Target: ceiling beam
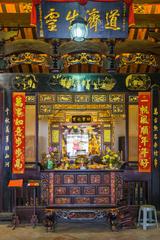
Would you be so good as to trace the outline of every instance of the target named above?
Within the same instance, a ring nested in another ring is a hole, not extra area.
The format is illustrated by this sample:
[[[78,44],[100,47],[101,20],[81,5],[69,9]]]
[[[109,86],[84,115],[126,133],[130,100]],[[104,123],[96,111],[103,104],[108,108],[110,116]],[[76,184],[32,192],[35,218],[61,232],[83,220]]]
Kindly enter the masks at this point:
[[[159,0],[133,0],[133,3],[138,4],[159,4],[160,2]]]
[[[1,13],[0,16],[0,25],[3,27],[29,27],[30,25],[30,14],[28,13]]]
[[[145,28],[150,27],[148,28],[160,27],[160,14],[135,14],[135,23],[136,27],[147,27]]]
[[[160,1],[158,0],[133,0],[133,3],[140,4],[145,4],[146,3],[151,4],[155,4],[156,2],[156,4],[160,3]],[[12,3],[10,2],[15,3],[30,3],[33,1],[29,0],[2,0],[3,3]]]
[[[10,3],[30,3],[33,1],[29,0],[1,0],[1,3],[7,3],[5,4]]]

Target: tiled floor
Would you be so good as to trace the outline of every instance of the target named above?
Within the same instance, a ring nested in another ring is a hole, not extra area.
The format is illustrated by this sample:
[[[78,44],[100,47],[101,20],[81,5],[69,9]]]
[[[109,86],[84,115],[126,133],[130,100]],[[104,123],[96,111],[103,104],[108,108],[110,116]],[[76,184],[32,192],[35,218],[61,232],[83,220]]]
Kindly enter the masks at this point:
[[[32,227],[28,226],[19,227],[14,230],[13,230],[9,227],[6,225],[0,225],[0,240],[160,240],[160,228],[149,229],[146,231],[139,229],[125,230],[118,232],[111,232],[111,230],[107,229],[105,225],[95,224],[68,224],[64,223],[66,224],[58,224],[58,226],[56,226],[56,232],[46,232],[46,231],[43,226],[39,226],[34,229]]]

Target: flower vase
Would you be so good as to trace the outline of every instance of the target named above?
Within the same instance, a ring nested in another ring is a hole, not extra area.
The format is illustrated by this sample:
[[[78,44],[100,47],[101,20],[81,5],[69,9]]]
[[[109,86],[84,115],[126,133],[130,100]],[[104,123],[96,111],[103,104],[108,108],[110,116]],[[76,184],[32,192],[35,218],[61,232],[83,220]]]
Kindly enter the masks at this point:
[[[83,160],[80,164],[80,169],[83,170],[87,168],[84,166],[84,164]]]
[[[47,169],[49,170],[53,169],[53,161],[49,159],[47,161]]]

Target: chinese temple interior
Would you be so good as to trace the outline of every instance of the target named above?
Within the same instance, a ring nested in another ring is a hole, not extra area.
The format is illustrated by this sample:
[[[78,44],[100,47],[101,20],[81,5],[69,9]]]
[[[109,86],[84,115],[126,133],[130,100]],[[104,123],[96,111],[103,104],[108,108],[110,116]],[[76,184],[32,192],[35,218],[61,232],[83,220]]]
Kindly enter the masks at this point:
[[[136,239],[149,240],[146,229],[153,227],[154,231],[150,237],[157,240],[159,232],[158,226],[160,205],[160,97],[160,0],[110,0],[98,1],[24,0],[2,0],[0,4],[0,222],[11,221],[12,230],[26,223],[34,226],[43,226],[49,231],[54,232],[56,228],[61,230],[62,235],[55,234],[55,240],[94,239],[118,239],[111,232],[126,229],[130,233],[136,231]],[[78,10],[87,12],[88,16],[83,19],[92,37],[87,37],[82,41],[77,41],[66,35],[73,27],[77,14],[75,5]],[[93,235],[72,235],[72,226],[74,222],[81,224],[90,222],[99,224],[103,234],[99,238],[97,232]],[[100,21],[98,14],[105,7],[105,20]],[[69,223],[69,227],[57,226],[58,223]],[[106,10],[106,4],[112,4],[110,10]],[[106,32],[111,29],[107,36],[102,29],[103,24]],[[87,8],[88,3],[92,8],[93,12]],[[106,229],[102,229],[101,222],[105,225]],[[145,224],[144,214],[148,214]],[[67,21],[68,29],[62,20]],[[122,232],[121,239],[126,239]],[[68,231],[68,236],[62,236]],[[107,235],[110,230],[112,235]],[[5,235],[5,240],[10,238]]]

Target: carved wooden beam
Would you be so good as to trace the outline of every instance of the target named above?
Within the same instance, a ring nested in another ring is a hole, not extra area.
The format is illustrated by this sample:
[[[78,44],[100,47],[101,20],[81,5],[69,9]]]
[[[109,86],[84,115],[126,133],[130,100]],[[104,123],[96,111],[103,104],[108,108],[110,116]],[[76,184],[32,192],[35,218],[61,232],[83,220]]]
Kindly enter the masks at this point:
[[[156,27],[160,27],[160,14],[135,14],[135,23],[136,27],[151,27],[149,28]]]
[[[5,41],[9,40],[14,37],[18,35],[18,31],[10,31],[6,32],[0,31],[0,41]]]
[[[0,16],[0,25],[4,27],[29,27],[30,25],[30,14],[28,13],[1,13]]]
[[[91,53],[95,53],[106,54],[108,53],[108,46],[104,43],[93,40],[87,40],[83,42],[78,42],[72,41],[64,43],[59,47],[59,54],[63,55],[68,53],[81,52],[86,52],[86,51]]]
[[[4,50],[5,56],[17,53],[24,52],[29,52],[44,53],[50,55],[52,55],[52,45],[42,41],[38,40],[26,39],[21,39],[23,40],[18,40],[11,42],[7,42],[5,45],[5,52]]]
[[[147,40],[140,41],[142,40],[126,40],[126,41],[118,43],[115,46],[115,54],[130,53],[142,53],[149,54],[160,55],[160,45],[159,43],[155,43]]]
[[[158,32],[153,32],[155,31],[151,32],[153,31],[149,31],[149,36],[153,38],[157,41],[160,42],[160,33]]]

